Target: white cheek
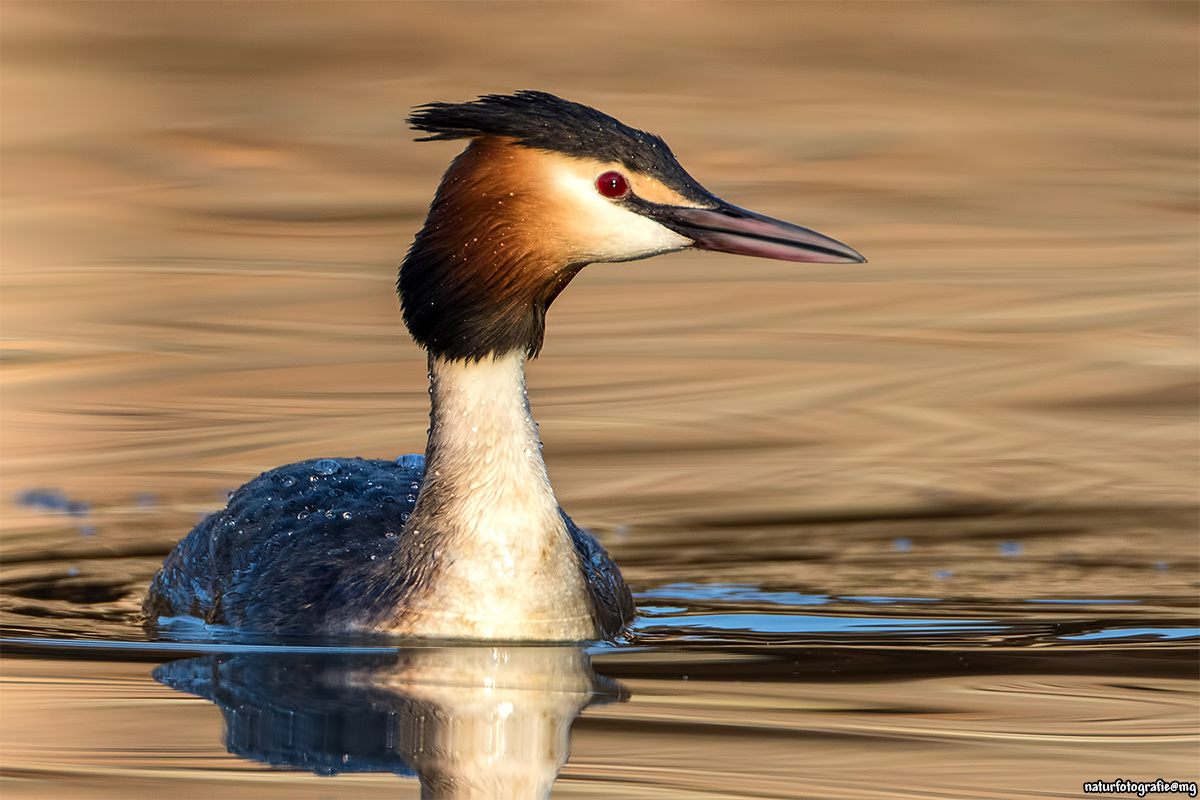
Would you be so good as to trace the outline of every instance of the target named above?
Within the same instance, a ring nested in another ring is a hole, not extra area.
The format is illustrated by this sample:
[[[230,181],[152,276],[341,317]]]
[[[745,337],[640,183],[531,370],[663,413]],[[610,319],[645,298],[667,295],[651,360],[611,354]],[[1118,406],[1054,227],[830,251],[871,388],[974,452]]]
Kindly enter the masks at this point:
[[[554,189],[561,202],[561,212],[564,216],[564,235],[569,246],[587,260],[600,261],[629,260],[681,249],[691,245],[692,241],[654,221],[627,210],[615,202],[603,197],[596,191],[593,177],[561,172],[553,177]]]

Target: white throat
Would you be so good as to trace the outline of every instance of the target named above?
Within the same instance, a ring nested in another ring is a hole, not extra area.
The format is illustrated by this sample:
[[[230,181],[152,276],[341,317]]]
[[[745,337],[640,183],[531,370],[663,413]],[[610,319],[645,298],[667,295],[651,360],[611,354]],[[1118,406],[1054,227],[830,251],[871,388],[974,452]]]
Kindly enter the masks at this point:
[[[453,637],[485,637],[511,639],[586,639],[597,635],[573,543],[562,519],[544,464],[536,425],[531,417],[524,379],[524,354],[519,351],[478,361],[430,359],[432,413],[424,484],[409,530],[437,531],[438,577],[431,589],[422,634]]]

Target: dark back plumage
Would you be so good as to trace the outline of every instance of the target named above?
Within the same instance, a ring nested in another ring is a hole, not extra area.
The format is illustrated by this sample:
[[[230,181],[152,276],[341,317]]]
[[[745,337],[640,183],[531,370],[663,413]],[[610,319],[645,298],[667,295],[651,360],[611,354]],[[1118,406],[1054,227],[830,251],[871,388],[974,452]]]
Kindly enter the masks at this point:
[[[376,622],[410,609],[409,599],[425,590],[436,577],[437,532],[408,532],[404,527],[424,482],[424,460],[313,459],[274,469],[245,484],[232,495],[226,508],[205,518],[176,546],[154,578],[142,609],[147,620],[188,615],[209,623],[262,632],[322,634],[349,630],[355,622]],[[615,564],[601,545],[561,511],[603,636],[619,636],[636,615],[636,608]]]

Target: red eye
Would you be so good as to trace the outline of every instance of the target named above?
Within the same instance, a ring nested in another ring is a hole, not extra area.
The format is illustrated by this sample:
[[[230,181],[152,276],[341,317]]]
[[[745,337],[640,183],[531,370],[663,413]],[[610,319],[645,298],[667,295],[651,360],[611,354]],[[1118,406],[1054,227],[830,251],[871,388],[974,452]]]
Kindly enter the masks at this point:
[[[596,187],[598,192],[603,196],[610,198],[620,198],[625,196],[629,191],[629,185],[626,178],[620,173],[616,171],[609,171],[600,175],[596,181]]]

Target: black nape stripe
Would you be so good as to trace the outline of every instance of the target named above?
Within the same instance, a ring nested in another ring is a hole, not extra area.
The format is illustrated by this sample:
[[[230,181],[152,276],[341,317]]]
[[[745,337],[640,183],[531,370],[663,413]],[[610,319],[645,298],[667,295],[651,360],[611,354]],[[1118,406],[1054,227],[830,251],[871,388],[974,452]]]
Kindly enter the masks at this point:
[[[414,340],[431,354],[450,360],[480,360],[489,356],[523,350],[529,358],[536,357],[543,344],[546,309],[562,286],[532,284],[528,291],[501,296],[484,291],[471,279],[471,272],[456,276],[446,256],[419,236],[401,267],[397,286],[401,299],[403,319]],[[568,270],[563,285],[579,270]]]

